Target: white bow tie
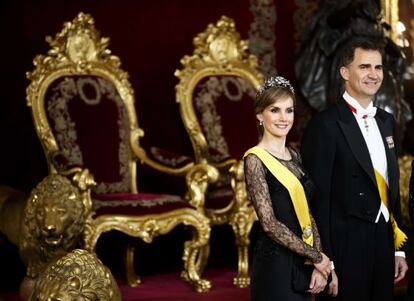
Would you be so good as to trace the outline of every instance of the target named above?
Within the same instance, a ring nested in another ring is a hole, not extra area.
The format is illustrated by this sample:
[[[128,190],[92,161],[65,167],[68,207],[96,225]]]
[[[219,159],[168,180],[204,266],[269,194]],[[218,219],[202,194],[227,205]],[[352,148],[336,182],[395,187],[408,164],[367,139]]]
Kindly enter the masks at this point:
[[[371,106],[366,109],[360,109],[358,110],[347,102],[348,105],[352,112],[356,114],[357,116],[358,117],[363,119],[370,118],[374,118],[377,111],[377,108],[373,106]]]
[[[357,116],[363,118],[363,119],[368,118],[374,118],[377,110],[377,108],[373,106],[370,107],[366,109],[359,110],[356,112]]]

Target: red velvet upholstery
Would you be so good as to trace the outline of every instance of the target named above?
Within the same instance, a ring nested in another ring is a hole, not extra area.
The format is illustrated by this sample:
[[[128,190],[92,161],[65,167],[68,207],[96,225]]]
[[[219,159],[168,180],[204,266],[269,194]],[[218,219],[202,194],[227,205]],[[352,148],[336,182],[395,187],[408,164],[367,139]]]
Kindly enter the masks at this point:
[[[108,80],[95,76],[66,76],[57,79],[50,85],[45,98],[45,106],[51,129],[55,136],[61,152],[54,156],[55,161],[63,170],[73,166],[87,167],[93,174],[98,185],[93,189],[97,193],[120,192],[127,192],[131,190],[130,179],[129,162],[131,155],[129,148],[129,123],[126,110],[115,86]]]
[[[93,196],[93,205],[97,215],[106,214],[122,214],[135,215],[158,214],[177,209],[192,207],[179,196],[174,195],[160,194],[131,193],[129,162],[131,155],[129,147],[129,120],[124,104],[114,85],[109,81],[101,77],[93,76],[66,76],[57,79],[49,87],[46,93],[45,107],[51,128],[56,138],[60,151],[53,156],[54,163],[63,170],[75,166],[86,167],[92,172],[97,183]]]
[[[220,209],[224,208],[228,206],[232,200],[234,194],[229,181],[226,182],[219,179],[220,185],[211,186],[206,195],[206,204],[205,206],[210,209]]]

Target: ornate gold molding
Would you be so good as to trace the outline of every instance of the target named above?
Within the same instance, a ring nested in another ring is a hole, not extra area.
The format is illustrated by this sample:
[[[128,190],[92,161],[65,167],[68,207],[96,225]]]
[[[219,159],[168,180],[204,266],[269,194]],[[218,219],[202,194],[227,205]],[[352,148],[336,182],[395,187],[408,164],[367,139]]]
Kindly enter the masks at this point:
[[[398,39],[397,24],[399,20],[399,0],[381,0],[381,13],[384,20],[387,23],[391,26],[391,39],[396,43]]]
[[[240,77],[253,84],[257,90],[263,79],[262,75],[258,70],[257,58],[253,55],[248,53],[248,42],[245,40],[241,40],[240,35],[236,30],[234,21],[226,16],[222,16],[220,20],[215,24],[209,24],[206,30],[195,37],[193,43],[195,48],[192,56],[185,55],[181,60],[183,68],[175,71],[175,76],[179,78],[179,83],[176,87],[176,100],[180,105],[180,110],[182,118],[191,139],[197,162],[204,160],[209,155],[206,153],[208,146],[195,113],[193,101],[193,93],[196,86],[203,78],[214,76],[235,76]]]
[[[408,204],[409,196],[409,184],[411,173],[411,164],[414,158],[413,156],[409,155],[405,155],[398,159],[399,164],[400,176],[400,190],[401,210],[404,224],[413,226],[410,221]]]
[[[186,242],[184,248],[184,253],[183,257],[184,263],[183,277],[192,285],[197,292],[207,292],[211,287],[210,281],[200,278],[201,271],[197,269],[197,260],[205,260],[204,256],[209,255],[201,253],[203,248],[208,242],[210,235],[210,221],[200,212],[196,212],[190,208],[186,208],[160,214],[140,216],[132,216],[120,215],[116,216],[110,215],[102,215],[92,220],[92,227],[94,230],[89,236],[85,237],[84,245],[87,250],[94,251],[98,238],[104,233],[113,230],[117,230],[133,237],[140,238],[147,243],[151,243],[155,237],[168,233],[179,224],[183,224],[195,228],[197,235],[193,235],[192,240]]]
[[[410,43],[411,41],[412,56],[412,60],[411,64],[414,65],[414,18],[413,18],[410,23],[411,23],[411,28],[410,35],[411,39]],[[413,8],[414,6],[414,0],[412,0],[413,4]]]
[[[256,218],[253,207],[248,204],[245,188],[242,184],[244,180],[242,161],[237,161],[241,158],[231,158],[219,163],[215,162],[209,152],[209,147],[206,136],[202,129],[199,119],[195,111],[195,90],[203,79],[218,77],[230,77],[241,79],[257,90],[264,79],[259,71],[256,57],[248,52],[248,42],[241,39],[239,34],[236,30],[234,21],[223,15],[216,24],[209,24],[206,30],[195,37],[193,41],[194,47],[194,54],[184,56],[181,61],[182,68],[174,72],[179,81],[176,87],[176,100],[179,104],[181,117],[191,140],[197,163],[202,164],[207,163],[213,165],[222,171],[228,174],[230,169],[232,176],[232,187],[234,196],[230,203],[223,208],[213,209],[206,207],[205,212],[212,224],[222,224],[227,223],[231,224],[234,231],[239,255],[238,261],[239,265],[238,273],[234,280],[235,286],[244,287],[249,286],[248,259],[249,234],[253,223]],[[215,120],[211,110],[206,115]],[[202,250],[203,254],[208,253],[208,247]],[[215,91],[207,96],[213,98]],[[197,188],[201,185],[194,183]],[[203,266],[203,260],[199,265]]]
[[[112,54],[108,48],[109,38],[101,37],[100,33],[95,29],[93,16],[80,12],[73,21],[64,23],[62,31],[53,38],[49,36],[45,38],[51,47],[47,55],[37,55],[34,60],[35,69],[27,73],[27,77],[31,82],[26,91],[27,95],[27,103],[32,109],[32,113],[36,130],[43,146],[48,162],[49,170],[54,173],[56,169],[52,161],[52,155],[59,151],[58,144],[49,123],[45,109],[45,97],[48,87],[57,79],[65,76],[82,75],[90,75],[104,78],[114,84],[127,109],[131,128],[137,128],[138,123],[135,112],[134,103],[134,93],[128,79],[128,74],[120,68],[120,59]],[[131,157],[128,164],[131,170],[130,183],[133,191],[137,192],[135,168],[137,162]]]

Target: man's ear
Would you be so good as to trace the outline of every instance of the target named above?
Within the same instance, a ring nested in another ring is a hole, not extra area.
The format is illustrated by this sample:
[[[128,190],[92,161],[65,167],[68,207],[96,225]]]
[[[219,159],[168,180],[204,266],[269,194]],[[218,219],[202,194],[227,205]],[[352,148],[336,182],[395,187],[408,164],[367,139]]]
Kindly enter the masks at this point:
[[[349,80],[349,69],[347,67],[343,66],[340,69],[340,73],[342,77],[345,81]]]

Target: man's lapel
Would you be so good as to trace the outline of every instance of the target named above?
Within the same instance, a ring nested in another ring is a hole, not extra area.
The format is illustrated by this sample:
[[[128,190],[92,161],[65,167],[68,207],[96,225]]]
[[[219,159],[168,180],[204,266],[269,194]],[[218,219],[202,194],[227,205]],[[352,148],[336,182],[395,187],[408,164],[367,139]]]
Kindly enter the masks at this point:
[[[360,165],[365,171],[372,181],[376,188],[377,186],[373,166],[366,143],[361,132],[357,122],[354,117],[352,112],[346,104],[344,100],[338,102],[337,106],[339,114],[339,118],[338,123],[354,156]]]

